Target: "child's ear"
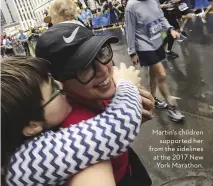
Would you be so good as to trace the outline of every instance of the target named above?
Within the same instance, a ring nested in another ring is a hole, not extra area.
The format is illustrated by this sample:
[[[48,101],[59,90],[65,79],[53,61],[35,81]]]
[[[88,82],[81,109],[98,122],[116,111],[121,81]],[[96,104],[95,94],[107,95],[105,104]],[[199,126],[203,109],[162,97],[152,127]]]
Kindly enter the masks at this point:
[[[27,137],[31,136],[35,136],[43,131],[43,123],[38,121],[30,121],[30,123],[26,126],[25,126],[23,130],[23,135],[25,136],[29,136]]]

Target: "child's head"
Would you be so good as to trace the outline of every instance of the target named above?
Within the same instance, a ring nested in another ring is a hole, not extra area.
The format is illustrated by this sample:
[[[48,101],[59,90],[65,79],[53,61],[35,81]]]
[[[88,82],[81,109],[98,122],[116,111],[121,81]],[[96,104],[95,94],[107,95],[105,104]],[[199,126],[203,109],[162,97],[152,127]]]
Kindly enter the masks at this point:
[[[1,62],[1,96],[2,124],[2,152],[4,160],[9,155],[14,152],[15,148],[19,147],[24,141],[30,137],[35,136],[42,132],[44,130],[59,125],[67,116],[71,110],[71,108],[62,92],[61,84],[50,77],[48,73],[48,67],[49,63],[46,61],[41,59],[29,57],[14,58],[8,58]]]
[[[49,13],[51,18],[52,23],[55,24],[57,23],[66,21],[71,20],[75,20],[77,16],[77,7],[75,3],[71,0],[54,0],[51,4],[49,9]]]

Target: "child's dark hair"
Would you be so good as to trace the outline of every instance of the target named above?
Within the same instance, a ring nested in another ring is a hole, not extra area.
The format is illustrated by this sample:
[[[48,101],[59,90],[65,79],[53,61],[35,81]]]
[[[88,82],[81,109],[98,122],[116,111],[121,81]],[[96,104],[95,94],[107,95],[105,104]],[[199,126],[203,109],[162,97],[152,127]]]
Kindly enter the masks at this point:
[[[1,106],[2,120],[1,124],[2,136],[2,154],[1,158],[4,168],[10,156],[15,152],[16,148],[20,146],[26,139],[23,134],[23,128],[28,125],[30,121],[43,121],[44,119],[43,109],[41,105],[42,97],[40,86],[45,82],[49,82],[48,69],[49,62],[38,58],[28,57],[11,57],[13,58],[8,58],[2,61],[1,68]]]

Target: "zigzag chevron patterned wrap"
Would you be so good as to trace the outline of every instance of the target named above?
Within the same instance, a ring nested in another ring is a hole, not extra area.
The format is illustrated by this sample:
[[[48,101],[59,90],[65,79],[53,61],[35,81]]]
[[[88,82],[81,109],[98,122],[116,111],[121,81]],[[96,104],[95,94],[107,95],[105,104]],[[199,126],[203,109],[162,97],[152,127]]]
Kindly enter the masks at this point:
[[[49,131],[29,142],[27,142],[21,146],[11,158],[10,164],[8,168],[7,179],[8,185],[15,186],[20,186],[61,185],[65,183],[70,176],[91,165],[104,160],[108,160],[121,154],[126,151],[129,146],[133,141],[139,132],[142,119],[142,113],[141,98],[137,89],[129,81],[122,81],[117,88],[117,92],[111,103],[103,113],[87,121],[83,121],[77,125],[70,125],[70,128],[61,129],[57,132]]]

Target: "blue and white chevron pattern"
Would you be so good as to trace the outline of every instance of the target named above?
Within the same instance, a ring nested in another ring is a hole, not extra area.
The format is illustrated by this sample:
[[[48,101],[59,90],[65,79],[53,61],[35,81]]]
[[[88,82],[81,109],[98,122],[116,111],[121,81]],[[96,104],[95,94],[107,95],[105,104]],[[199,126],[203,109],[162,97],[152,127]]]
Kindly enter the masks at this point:
[[[49,131],[29,142],[22,145],[12,157],[8,168],[7,179],[8,185],[15,186],[21,186],[60,185],[65,183],[70,176],[91,165],[104,160],[108,160],[121,154],[126,151],[139,132],[142,118],[142,111],[141,98],[137,89],[130,82],[124,81],[118,85],[117,92],[111,103],[103,113],[87,121],[83,121],[77,125],[71,125],[69,128],[61,129],[57,132]]]

